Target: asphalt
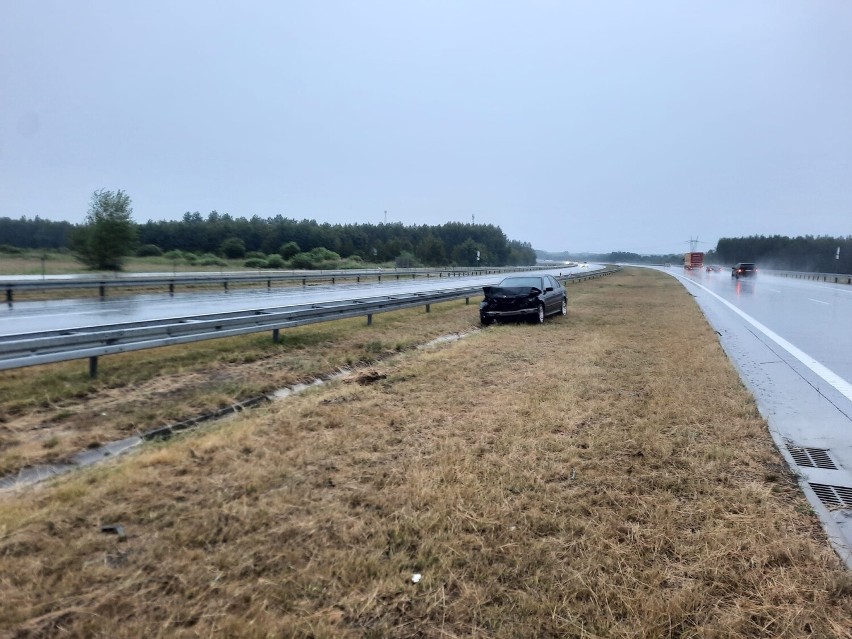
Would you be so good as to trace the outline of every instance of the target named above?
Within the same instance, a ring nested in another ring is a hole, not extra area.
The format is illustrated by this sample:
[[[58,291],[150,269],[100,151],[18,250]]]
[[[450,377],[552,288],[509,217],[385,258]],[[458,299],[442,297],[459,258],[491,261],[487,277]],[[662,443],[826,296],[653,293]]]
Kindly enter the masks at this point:
[[[402,294],[469,286],[483,286],[496,283],[510,273],[495,275],[452,278],[404,279],[378,283],[345,284],[249,289],[234,288],[229,292],[206,293],[177,292],[173,295],[159,294],[99,298],[95,297],[37,302],[17,302],[0,306],[0,335],[12,335],[81,328],[115,323],[197,316],[207,314],[258,310],[276,307],[337,301],[357,297]],[[552,274],[587,273],[602,269],[603,265],[591,264],[586,267],[566,267],[543,271]]]

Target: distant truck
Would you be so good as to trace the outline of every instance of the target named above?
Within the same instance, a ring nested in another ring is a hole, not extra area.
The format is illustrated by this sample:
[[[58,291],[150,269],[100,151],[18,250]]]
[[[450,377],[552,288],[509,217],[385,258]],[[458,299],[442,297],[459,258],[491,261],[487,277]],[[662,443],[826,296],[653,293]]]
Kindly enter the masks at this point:
[[[704,252],[692,252],[684,254],[684,270],[698,270],[702,269],[704,260]]]

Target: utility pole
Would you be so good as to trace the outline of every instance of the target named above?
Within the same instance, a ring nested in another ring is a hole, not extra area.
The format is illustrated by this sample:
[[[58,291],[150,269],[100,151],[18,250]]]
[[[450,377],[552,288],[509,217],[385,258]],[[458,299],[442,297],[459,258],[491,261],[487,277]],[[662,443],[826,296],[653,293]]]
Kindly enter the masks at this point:
[[[384,214],[384,223],[387,224],[387,212],[385,209]]]

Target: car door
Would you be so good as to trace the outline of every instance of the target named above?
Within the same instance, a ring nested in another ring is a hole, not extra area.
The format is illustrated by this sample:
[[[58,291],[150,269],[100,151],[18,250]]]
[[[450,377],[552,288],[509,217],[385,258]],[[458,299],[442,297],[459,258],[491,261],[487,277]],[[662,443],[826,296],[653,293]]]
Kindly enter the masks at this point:
[[[561,313],[562,301],[565,296],[564,287],[558,279],[554,277],[554,306],[555,304],[554,313]]]
[[[561,304],[560,299],[559,287],[552,276],[546,275],[544,278],[545,289],[551,289],[546,291],[545,296],[545,310],[546,314],[551,314],[556,312]]]
[[[554,312],[557,313],[561,313],[562,302],[565,297],[565,292],[564,287],[558,279],[554,277]]]

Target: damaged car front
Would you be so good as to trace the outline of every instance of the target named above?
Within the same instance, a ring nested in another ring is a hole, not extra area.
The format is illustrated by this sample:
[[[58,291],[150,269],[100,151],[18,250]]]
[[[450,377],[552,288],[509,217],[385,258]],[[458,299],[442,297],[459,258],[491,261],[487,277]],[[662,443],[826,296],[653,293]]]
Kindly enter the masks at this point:
[[[546,315],[557,313],[567,314],[567,296],[562,285],[552,276],[516,276],[506,278],[496,286],[487,286],[483,288],[485,298],[480,305],[480,320],[483,325],[488,325],[496,321],[530,319],[542,324]]]

